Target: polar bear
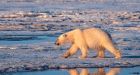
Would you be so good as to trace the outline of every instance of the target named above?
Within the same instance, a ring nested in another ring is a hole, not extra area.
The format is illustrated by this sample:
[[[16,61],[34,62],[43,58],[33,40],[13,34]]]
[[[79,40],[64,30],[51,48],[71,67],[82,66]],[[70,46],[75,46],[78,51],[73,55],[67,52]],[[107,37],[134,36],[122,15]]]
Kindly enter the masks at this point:
[[[111,38],[108,33],[104,31],[99,28],[88,28],[86,29],[75,29],[73,30],[60,35],[57,39],[55,43],[57,45],[61,45],[67,42],[72,44],[71,45],[71,46],[68,51],[65,52],[67,53],[64,53],[63,57],[66,58],[72,55],[78,51],[76,50],[81,50],[81,56],[78,58],[82,59],[86,58],[88,53],[88,49],[95,49],[93,50],[97,51],[97,57],[100,58],[104,58],[105,54],[105,49],[107,50],[114,55],[116,59],[122,58],[121,57],[121,53],[114,45]]]

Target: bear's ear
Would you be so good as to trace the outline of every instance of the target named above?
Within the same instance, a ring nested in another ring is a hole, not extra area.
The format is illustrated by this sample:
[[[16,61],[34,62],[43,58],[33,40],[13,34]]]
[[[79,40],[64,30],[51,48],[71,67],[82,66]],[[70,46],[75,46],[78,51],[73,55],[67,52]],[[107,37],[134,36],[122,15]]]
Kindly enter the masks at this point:
[[[67,34],[62,35],[65,37],[67,37]]]

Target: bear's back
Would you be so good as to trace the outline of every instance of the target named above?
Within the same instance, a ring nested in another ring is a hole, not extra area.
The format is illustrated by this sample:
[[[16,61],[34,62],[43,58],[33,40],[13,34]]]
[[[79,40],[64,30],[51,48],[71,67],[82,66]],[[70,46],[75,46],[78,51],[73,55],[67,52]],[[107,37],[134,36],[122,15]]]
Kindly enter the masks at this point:
[[[97,47],[103,44],[103,43],[110,42],[110,39],[107,33],[102,30],[98,28],[87,28],[89,29],[84,29],[83,31],[84,37],[86,41],[86,42],[90,48]]]

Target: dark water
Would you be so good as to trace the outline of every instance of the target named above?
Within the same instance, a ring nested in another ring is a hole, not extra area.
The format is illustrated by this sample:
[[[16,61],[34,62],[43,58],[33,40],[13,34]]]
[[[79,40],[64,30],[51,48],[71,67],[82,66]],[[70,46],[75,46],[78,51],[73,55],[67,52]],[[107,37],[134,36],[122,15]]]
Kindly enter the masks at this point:
[[[56,37],[50,36],[44,36],[46,35],[42,36],[37,36],[27,35],[29,36],[25,35],[21,35],[19,36],[1,36],[0,39],[0,45],[15,45],[22,44],[20,45],[25,44],[33,44],[45,42],[50,42],[55,41]]]
[[[132,68],[87,68],[89,69],[85,68],[71,69],[64,70],[66,69],[60,70],[50,70],[44,71],[30,72],[24,72],[10,73],[6,73],[0,74],[1,75],[140,75],[140,67],[134,67]]]

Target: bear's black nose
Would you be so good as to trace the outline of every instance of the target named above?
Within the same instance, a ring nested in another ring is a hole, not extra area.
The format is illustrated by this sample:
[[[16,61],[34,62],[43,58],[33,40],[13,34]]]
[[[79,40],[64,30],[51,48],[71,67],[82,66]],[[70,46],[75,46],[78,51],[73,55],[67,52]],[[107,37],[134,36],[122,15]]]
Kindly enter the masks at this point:
[[[59,43],[55,43],[55,45],[59,45]]]

